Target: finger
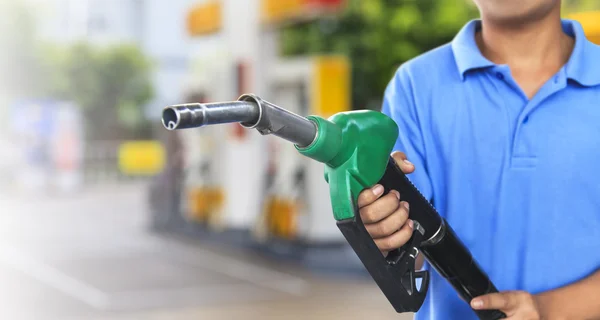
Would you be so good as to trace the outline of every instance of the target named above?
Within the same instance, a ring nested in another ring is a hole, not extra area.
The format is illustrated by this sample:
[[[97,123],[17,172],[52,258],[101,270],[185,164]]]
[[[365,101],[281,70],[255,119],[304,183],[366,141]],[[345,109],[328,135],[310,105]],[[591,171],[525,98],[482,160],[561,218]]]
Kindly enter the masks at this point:
[[[495,309],[503,311],[506,313],[511,313],[512,310],[516,308],[517,304],[517,300],[515,296],[512,292],[502,292],[496,293],[489,294],[474,298],[471,302],[471,307],[478,310],[491,309]]]
[[[387,237],[374,240],[378,248],[382,251],[387,252],[398,248],[408,242],[412,235],[413,231],[413,224],[412,220],[408,220],[408,222],[398,231],[391,235]]]
[[[357,202],[358,207],[361,208],[365,206],[369,205],[379,198],[384,192],[384,187],[381,185],[377,184],[371,188],[363,190],[359,195]]]
[[[389,216],[385,218],[379,222],[371,224],[366,224],[365,226],[368,232],[372,238],[377,239],[386,237],[391,235],[402,228],[407,221],[409,216],[408,203],[402,202],[400,206]]]
[[[391,192],[372,203],[360,209],[360,217],[364,224],[369,224],[378,222],[390,216],[399,206],[399,193],[396,191],[391,191]]]
[[[397,165],[399,166],[403,173],[408,174],[414,172],[415,168],[413,164],[408,160],[406,155],[402,152],[397,151],[392,153],[392,157],[393,157]]]

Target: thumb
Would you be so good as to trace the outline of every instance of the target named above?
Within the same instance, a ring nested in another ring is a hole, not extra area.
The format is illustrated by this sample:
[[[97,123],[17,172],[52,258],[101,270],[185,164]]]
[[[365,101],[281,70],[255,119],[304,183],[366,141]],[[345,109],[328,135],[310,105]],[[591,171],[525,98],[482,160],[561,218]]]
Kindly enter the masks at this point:
[[[413,164],[408,160],[406,155],[402,152],[398,151],[394,151],[396,152],[393,152],[391,156],[392,156],[396,163],[403,173],[408,174],[414,172],[415,168],[414,164]]]

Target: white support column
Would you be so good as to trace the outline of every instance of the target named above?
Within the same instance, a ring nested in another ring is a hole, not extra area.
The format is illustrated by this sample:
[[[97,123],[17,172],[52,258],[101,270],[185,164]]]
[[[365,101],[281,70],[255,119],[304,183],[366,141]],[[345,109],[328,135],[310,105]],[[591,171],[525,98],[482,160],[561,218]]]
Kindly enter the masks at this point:
[[[242,141],[233,138],[228,133],[224,140],[223,179],[226,192],[225,198],[224,221],[226,228],[242,229],[247,230],[254,224],[261,209],[263,194],[266,160],[266,140],[256,130],[248,130],[246,135]],[[264,58],[275,54],[265,54],[265,50],[270,51],[275,46],[262,35],[260,23],[260,0],[247,0],[242,3],[238,0],[225,0],[223,4],[223,35],[227,45],[232,62],[232,69],[238,63],[246,63],[249,68],[249,90],[259,95],[268,94],[265,67],[270,63]],[[237,98],[238,92],[232,92],[230,99]],[[228,132],[233,131],[233,126],[227,126]]]

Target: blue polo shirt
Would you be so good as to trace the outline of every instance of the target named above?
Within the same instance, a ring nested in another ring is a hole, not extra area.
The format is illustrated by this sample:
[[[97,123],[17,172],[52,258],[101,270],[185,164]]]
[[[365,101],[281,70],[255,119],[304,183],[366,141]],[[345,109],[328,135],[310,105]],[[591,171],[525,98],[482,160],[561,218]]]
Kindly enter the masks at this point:
[[[533,294],[570,284],[587,276],[600,268],[600,48],[587,40],[580,23],[563,19],[563,31],[575,39],[574,50],[567,64],[546,83],[532,99],[528,99],[512,77],[508,66],[494,64],[481,55],[473,36],[480,26],[480,21],[474,20],[465,25],[452,42],[424,54],[402,65],[386,89],[382,111],[397,122],[401,133],[394,150],[404,151],[417,168],[409,177],[433,203],[461,238],[499,290],[525,290]],[[428,296],[415,319],[477,319],[468,304],[462,301],[446,281],[433,271]]]

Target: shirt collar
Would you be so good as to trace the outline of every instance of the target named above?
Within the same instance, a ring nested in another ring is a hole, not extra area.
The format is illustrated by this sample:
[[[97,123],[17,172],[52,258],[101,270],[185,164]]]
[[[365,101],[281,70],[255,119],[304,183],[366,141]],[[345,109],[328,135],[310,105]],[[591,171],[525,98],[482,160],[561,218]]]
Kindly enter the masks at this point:
[[[570,58],[565,66],[565,69],[567,78],[575,81],[584,86],[589,86],[600,85],[600,70],[597,62],[600,58],[600,47],[590,42],[586,37],[583,29],[580,23],[574,20],[562,19],[563,32],[575,38],[575,45]],[[476,43],[474,34],[481,28],[481,20],[471,20],[463,27],[455,37],[451,44],[455,60],[461,79],[464,79],[467,72],[471,70],[485,68],[494,66],[496,65],[482,55]]]
[[[456,64],[462,80],[464,80],[466,73],[470,70],[494,66],[495,64],[482,55],[477,45],[475,38],[475,33],[481,29],[481,20],[471,20],[460,30],[453,40],[451,44]]]

